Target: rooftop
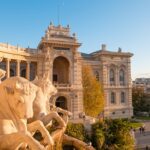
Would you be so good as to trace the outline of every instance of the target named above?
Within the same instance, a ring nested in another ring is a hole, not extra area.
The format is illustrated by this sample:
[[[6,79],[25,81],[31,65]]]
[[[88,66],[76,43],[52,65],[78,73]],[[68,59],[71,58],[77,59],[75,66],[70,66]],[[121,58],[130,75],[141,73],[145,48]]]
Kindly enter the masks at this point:
[[[76,34],[74,32],[71,36],[70,29],[69,25],[66,26],[68,27],[62,27],[61,25],[55,26],[51,23],[50,24],[45,32],[44,38],[43,36],[41,41],[42,42],[40,42],[38,47],[40,48],[43,44],[44,43],[49,43],[49,44],[53,43],[58,44],[56,43],[60,44],[64,44],[63,43],[67,45],[67,44],[70,45],[80,46],[81,44],[77,42]]]
[[[81,53],[82,56],[86,58],[91,57],[93,57],[99,55],[112,55],[125,56],[129,57],[133,56],[133,54],[128,52],[123,52],[121,48],[118,48],[118,51],[111,51],[107,50],[107,48],[105,44],[102,44],[101,49],[93,52],[89,54],[83,53]]]

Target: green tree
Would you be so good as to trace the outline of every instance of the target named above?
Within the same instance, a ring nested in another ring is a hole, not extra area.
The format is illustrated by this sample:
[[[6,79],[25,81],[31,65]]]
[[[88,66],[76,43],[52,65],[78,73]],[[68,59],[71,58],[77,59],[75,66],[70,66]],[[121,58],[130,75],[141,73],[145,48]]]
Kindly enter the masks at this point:
[[[149,97],[149,95],[145,93],[144,92],[142,89],[138,88],[133,88],[132,91],[132,98],[134,111],[135,115],[137,113],[135,112],[142,111],[149,111],[149,107],[148,100],[147,100]]]
[[[97,81],[95,76],[94,75],[90,66],[83,66],[82,69],[82,74],[83,90],[83,98],[84,106],[84,110],[87,116],[88,115],[94,117],[96,117],[99,113],[103,111],[104,105],[104,96],[102,87],[100,83],[100,82]]]
[[[133,150],[134,148],[134,140],[130,133],[131,128],[130,126],[130,122],[129,122],[126,120],[121,119],[117,119],[113,120],[109,119],[102,123],[97,123],[92,126],[93,136],[92,141],[97,150],[105,149],[106,150]]]
[[[105,140],[104,124],[102,123],[96,123],[92,125],[92,140],[91,138],[93,146],[97,148],[98,150],[102,149],[103,145],[104,147],[105,142],[106,138]]]

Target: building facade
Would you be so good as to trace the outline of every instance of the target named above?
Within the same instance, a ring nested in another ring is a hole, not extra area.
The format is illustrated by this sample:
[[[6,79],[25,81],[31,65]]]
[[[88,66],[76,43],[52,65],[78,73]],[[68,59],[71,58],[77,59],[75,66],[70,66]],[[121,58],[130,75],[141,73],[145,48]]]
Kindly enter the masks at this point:
[[[144,93],[149,94],[150,94],[150,78],[136,78],[132,83],[133,88],[137,88],[142,90]]]
[[[39,44],[37,49],[26,48],[22,48],[2,43],[0,45],[0,57],[3,57],[3,60],[0,64],[0,68],[6,70],[6,78],[9,78],[11,76],[21,76],[26,78],[30,80],[34,80],[35,76],[42,77],[48,71],[50,75],[50,79],[57,88],[58,92],[56,96],[51,97],[50,102],[55,104],[58,106],[68,110],[73,113],[73,119],[77,119],[83,111],[83,98],[82,75],[82,65],[90,65],[97,80],[103,85],[105,100],[104,116],[114,118],[122,118],[131,117],[133,114],[131,91],[132,86],[131,83],[131,72],[130,59],[133,54],[122,52],[120,48],[117,52],[112,52],[107,50],[106,45],[102,45],[102,48],[99,50],[90,54],[80,53],[77,49],[82,45],[78,41],[75,34],[70,35],[70,30],[69,26],[65,27],[60,26],[55,26],[51,23],[46,31]]]

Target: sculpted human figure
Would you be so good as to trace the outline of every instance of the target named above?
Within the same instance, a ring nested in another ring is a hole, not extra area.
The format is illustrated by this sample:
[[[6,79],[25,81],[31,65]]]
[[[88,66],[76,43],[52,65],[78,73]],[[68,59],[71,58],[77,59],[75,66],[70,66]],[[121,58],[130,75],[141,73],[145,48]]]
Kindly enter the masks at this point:
[[[35,125],[33,129],[32,127],[33,125],[29,124],[27,128],[27,118],[32,118],[33,116],[33,101],[35,100],[36,94],[38,87],[27,80],[23,78],[19,77],[13,77],[8,79],[7,79],[0,84],[0,150],[6,149],[9,150],[16,150],[23,146],[24,145],[28,145],[29,148],[33,150],[41,150],[45,149],[43,145],[42,145],[36,140],[32,137],[31,132],[35,132],[36,130],[40,131],[47,145],[52,143],[49,141],[49,137],[47,137],[47,132],[42,122],[40,121],[33,122],[34,125]]]

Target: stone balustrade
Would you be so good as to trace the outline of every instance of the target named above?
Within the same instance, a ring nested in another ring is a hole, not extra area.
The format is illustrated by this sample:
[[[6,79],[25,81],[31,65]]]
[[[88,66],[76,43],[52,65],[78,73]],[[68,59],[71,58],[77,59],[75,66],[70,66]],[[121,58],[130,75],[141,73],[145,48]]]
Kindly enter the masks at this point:
[[[31,54],[36,53],[37,53],[37,49],[25,48],[23,48],[19,46],[14,46],[7,43],[0,43],[0,50],[6,50],[15,52],[19,53],[17,52],[22,53],[22,52],[27,53],[33,53]]]
[[[60,88],[71,88],[71,85],[66,83],[53,83],[55,87]]]

